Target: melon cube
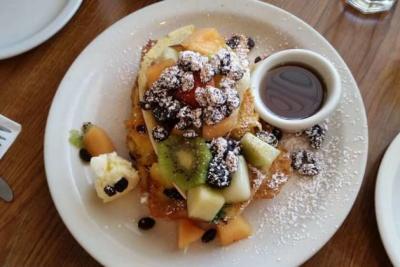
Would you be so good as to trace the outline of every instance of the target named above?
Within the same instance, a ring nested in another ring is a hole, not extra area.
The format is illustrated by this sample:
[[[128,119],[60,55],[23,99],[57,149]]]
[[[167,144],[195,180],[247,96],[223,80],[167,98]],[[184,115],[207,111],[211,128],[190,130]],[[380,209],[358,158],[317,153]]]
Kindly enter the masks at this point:
[[[225,224],[226,223],[221,223],[217,225],[217,234],[221,245],[225,246],[237,241],[244,239],[248,237],[252,234],[252,230],[251,227],[247,221],[240,215],[239,215],[234,218],[230,220]]]
[[[179,249],[183,249],[187,248],[190,244],[200,239],[204,233],[205,231],[197,226],[191,221],[187,219],[180,219],[178,223],[178,245]]]
[[[187,196],[187,201],[188,213],[189,217],[206,221],[211,221],[223,206],[225,202],[224,197],[218,192],[206,186],[202,185],[189,190]]]

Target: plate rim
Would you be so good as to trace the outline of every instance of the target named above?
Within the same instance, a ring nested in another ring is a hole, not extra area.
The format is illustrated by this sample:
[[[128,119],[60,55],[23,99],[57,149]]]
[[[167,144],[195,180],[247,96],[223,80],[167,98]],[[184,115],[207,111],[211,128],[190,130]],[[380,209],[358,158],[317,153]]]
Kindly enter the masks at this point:
[[[397,235],[393,235],[393,231],[396,231],[396,229],[392,212],[393,209],[392,204],[393,191],[391,190],[393,187],[393,183],[396,177],[396,173],[400,168],[400,158],[395,158],[400,148],[400,134],[399,132],[392,141],[386,151],[380,164],[376,181],[375,196],[375,211],[379,232],[385,249],[391,261],[394,266],[400,266],[400,256],[398,252],[400,248],[400,239]],[[397,166],[397,169],[391,170],[390,166]]]
[[[30,50],[38,46],[48,40],[64,27],[70,20],[74,15],[82,4],[83,0],[68,0],[66,5],[64,7],[53,20],[42,29],[38,31],[29,37],[11,45],[0,48],[0,60],[6,59],[21,54]]]
[[[363,181],[366,168],[368,153],[369,134],[367,117],[364,103],[362,100],[362,96],[357,84],[349,68],[343,59],[334,47],[320,33],[307,23],[293,14],[281,8],[274,5],[256,0],[245,0],[244,2],[255,4],[264,7],[266,6],[274,11],[287,16],[306,28],[314,34],[318,36],[321,41],[332,50],[332,52],[343,65],[346,72],[350,74],[350,81],[354,86],[354,92],[361,101],[362,106],[361,115],[361,119],[366,127],[362,131],[366,138],[366,140],[363,146],[365,152],[360,159],[363,163],[359,166],[361,170],[357,177],[361,177],[358,184],[354,186],[354,191],[358,192],[349,198],[349,208],[343,212],[344,216],[338,220],[339,222],[337,228],[324,238],[321,238],[320,244],[302,258],[305,259],[298,264],[303,263],[309,259],[321,249],[332,237],[340,227],[348,216],[353,207]],[[168,1],[156,2],[129,14],[112,24],[92,40],[74,61],[66,73],[58,88],[52,103],[46,125],[45,138],[45,154],[44,152],[45,162],[46,176],[52,199],[55,204],[56,208],[65,224],[68,229],[77,241],[91,256],[104,265],[109,265],[112,263],[110,259],[106,257],[100,257],[96,251],[92,247],[87,246],[88,242],[84,239],[78,236],[78,231],[74,230],[69,223],[71,222],[65,215],[58,202],[56,200],[58,199],[51,185],[52,183],[49,178],[49,165],[50,159],[48,155],[49,131],[51,119],[51,115],[54,111],[57,97],[60,93],[60,89],[66,81],[71,71],[75,66],[85,52],[97,43],[98,40],[107,32],[118,27],[118,25],[123,23],[128,17],[133,16],[151,9],[159,5],[165,5],[178,0],[166,0]]]

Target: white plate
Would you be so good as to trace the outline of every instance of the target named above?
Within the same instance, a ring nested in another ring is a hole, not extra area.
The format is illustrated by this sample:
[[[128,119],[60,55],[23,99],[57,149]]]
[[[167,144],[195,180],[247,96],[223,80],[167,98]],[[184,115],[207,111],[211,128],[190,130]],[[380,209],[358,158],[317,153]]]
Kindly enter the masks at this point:
[[[190,266],[242,266],[248,263],[252,266],[297,265],[308,259],[331,237],[341,224],[350,210],[362,182],[367,156],[368,130],[364,106],[357,86],[347,66],[332,46],[312,28],[294,16],[273,6],[257,1],[231,0],[187,1],[171,0],[151,5],[120,20],[99,36],[85,49],[72,65],[61,83],[53,102],[48,119],[45,140],[45,164],[49,187],[56,206],[67,227],[82,246],[101,263],[108,266]],[[78,128],[86,121],[91,121],[104,127],[112,137],[120,154],[126,157],[124,122],[130,115],[130,92],[137,73],[141,47],[150,38],[157,38],[176,28],[191,23],[200,26],[215,26],[225,35],[235,32],[242,32],[254,37],[258,43],[252,56],[294,47],[311,49],[327,57],[337,68],[342,78],[343,98],[329,122],[330,131],[324,149],[319,153],[327,158],[327,171],[313,179],[293,179],[275,200],[255,202],[244,212],[255,230],[253,237],[225,248],[218,247],[215,243],[204,245],[200,243],[193,245],[186,254],[176,249],[176,224],[159,220],[155,228],[148,232],[143,233],[137,230],[136,220],[147,213],[146,207],[139,205],[136,191],[118,201],[104,205],[96,198],[93,187],[93,174],[79,159],[77,150],[68,143],[69,130]]]
[[[81,4],[82,0],[2,0],[0,3],[0,59],[4,59],[10,57],[20,54],[33,48],[44,42],[60,30],[71,18],[75,13]]]
[[[400,159],[399,155],[400,147],[400,134],[398,134],[387,150],[381,163],[376,184],[375,199],[375,207],[379,231],[384,244],[384,246],[394,266],[400,266],[400,211],[398,207],[400,203]]]

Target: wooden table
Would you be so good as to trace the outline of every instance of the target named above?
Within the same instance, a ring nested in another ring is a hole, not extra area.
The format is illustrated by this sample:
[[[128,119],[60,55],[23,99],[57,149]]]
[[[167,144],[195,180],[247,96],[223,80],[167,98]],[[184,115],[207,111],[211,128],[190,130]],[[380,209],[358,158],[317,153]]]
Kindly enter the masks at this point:
[[[86,0],[70,23],[50,40],[29,52],[13,58],[0,61],[0,113],[20,122],[23,126],[23,130],[16,143],[0,162],[0,175],[6,178],[15,191],[15,200],[10,205],[0,201],[0,266],[98,266],[99,264],[81,248],[68,231],[56,211],[51,199],[45,177],[43,158],[43,139],[47,115],[53,97],[62,78],[73,61],[90,41],[94,39],[98,34],[120,18],[155,1],[145,0]],[[365,16],[347,7],[340,0],[270,0],[269,2],[289,11],[313,26],[332,43],[346,61],[358,82],[364,101],[368,115],[370,142],[368,163],[363,185],[354,207],[344,223],[334,236],[305,266],[385,266],[390,264],[379,237],[374,210],[374,193],[376,176],[379,163],[387,146],[400,130],[400,5],[396,6],[391,12],[386,14]]]

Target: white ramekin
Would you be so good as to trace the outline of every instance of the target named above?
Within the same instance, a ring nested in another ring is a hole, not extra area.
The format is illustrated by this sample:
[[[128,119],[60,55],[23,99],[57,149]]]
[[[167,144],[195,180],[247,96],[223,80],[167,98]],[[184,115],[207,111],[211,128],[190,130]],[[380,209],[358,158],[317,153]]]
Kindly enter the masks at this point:
[[[312,51],[300,49],[291,49],[289,50],[285,50],[275,53],[256,64],[251,77],[251,88],[252,88],[255,100],[255,107],[261,118],[268,123],[276,127],[292,132],[305,129],[321,122],[329,116],[335,109],[340,101],[341,93],[341,81],[338,72],[331,62],[322,56]],[[323,80],[326,87],[326,92],[324,101],[320,110],[312,116],[302,119],[285,119],[275,114],[266,107],[261,98],[260,91],[263,90],[262,85],[264,79],[267,72],[276,67],[287,64],[297,64],[295,63],[309,67],[313,70],[316,71]]]

